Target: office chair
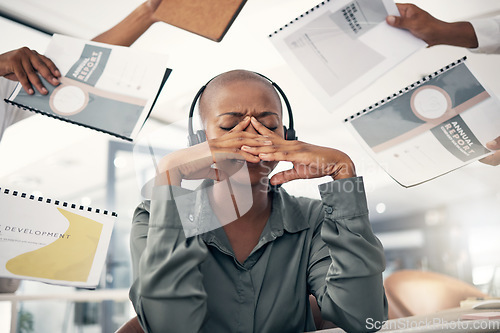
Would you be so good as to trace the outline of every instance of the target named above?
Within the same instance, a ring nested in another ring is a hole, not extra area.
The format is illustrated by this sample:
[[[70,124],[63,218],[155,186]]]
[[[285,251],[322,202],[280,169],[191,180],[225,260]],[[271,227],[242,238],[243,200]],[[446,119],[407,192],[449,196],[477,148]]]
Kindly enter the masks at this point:
[[[468,297],[486,297],[488,296],[473,286],[455,278],[442,274],[432,272],[413,270],[402,270],[394,273],[384,280],[384,285],[389,307],[389,319],[393,319],[417,315],[424,315],[447,309],[459,307],[460,301],[464,300]]]

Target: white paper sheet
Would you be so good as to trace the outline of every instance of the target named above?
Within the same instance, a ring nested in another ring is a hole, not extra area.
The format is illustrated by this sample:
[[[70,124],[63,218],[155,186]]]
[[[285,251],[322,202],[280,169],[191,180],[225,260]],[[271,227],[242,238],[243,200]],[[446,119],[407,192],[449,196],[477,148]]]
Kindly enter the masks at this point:
[[[53,61],[61,72],[61,84],[55,87],[40,77],[49,93],[42,96],[38,91],[33,95],[27,94],[19,83],[9,99],[12,103],[30,110],[108,133],[129,140],[133,140],[150,114],[156,98],[170,72],[167,66],[167,56],[158,54],[146,53],[125,47],[93,42],[55,34],[44,54]]]
[[[270,40],[290,66],[328,111],[334,112],[336,108],[360,92],[371,83],[416,51],[425,46],[424,42],[412,36],[409,32],[391,27],[385,21],[386,15],[400,15],[393,0],[336,0],[326,1],[310,10],[280,29],[269,35]]]
[[[27,196],[23,198],[21,193],[10,190],[0,189],[0,209],[2,216],[0,223],[0,276],[5,277],[33,280],[62,285],[90,288],[97,286],[105,260],[116,215],[112,213],[57,201],[52,199],[33,197]]]
[[[414,186],[456,169],[493,153],[486,148],[486,143],[500,136],[500,100],[482,84],[462,60],[461,60],[440,70],[434,75],[402,89],[402,93],[394,94],[390,100],[386,99],[345,120],[348,127],[369,153],[385,170],[392,178],[405,187]]]

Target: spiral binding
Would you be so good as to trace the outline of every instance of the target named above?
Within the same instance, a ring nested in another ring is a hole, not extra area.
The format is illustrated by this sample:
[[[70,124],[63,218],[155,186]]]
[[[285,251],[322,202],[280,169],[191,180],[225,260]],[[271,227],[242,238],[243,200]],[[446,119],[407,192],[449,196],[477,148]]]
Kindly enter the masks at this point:
[[[0,186],[0,193],[8,195],[9,193],[13,196],[18,196],[22,198],[26,198],[33,201],[44,202],[48,204],[53,204],[57,206],[61,206],[67,208],[71,208],[77,210],[90,212],[94,212],[98,214],[109,215],[113,217],[117,217],[117,212],[110,212],[106,210],[101,211],[99,208],[94,209],[80,205],[73,204],[63,201],[57,200],[53,200],[49,198],[44,199],[43,197],[36,197],[33,195],[28,196],[25,192],[13,191],[9,189],[5,188],[3,190]]]
[[[344,119],[344,122],[348,122],[352,121],[356,119],[362,115],[370,112],[404,94],[411,90],[416,88],[428,81],[442,74],[455,67],[466,60],[468,58],[465,56],[456,61],[428,75],[406,87],[378,102],[373,104],[359,112],[350,116],[350,117]]]
[[[286,28],[290,25],[291,25],[296,21],[297,21],[301,18],[302,18],[306,15],[308,15],[311,11],[312,13],[315,9],[319,9],[321,5],[322,6],[331,1],[329,0],[325,0],[327,1],[323,1],[319,4],[302,14],[298,17],[297,17],[293,20],[292,20],[287,24],[270,34],[269,35],[268,37],[271,37],[276,34],[280,31],[284,30]]]

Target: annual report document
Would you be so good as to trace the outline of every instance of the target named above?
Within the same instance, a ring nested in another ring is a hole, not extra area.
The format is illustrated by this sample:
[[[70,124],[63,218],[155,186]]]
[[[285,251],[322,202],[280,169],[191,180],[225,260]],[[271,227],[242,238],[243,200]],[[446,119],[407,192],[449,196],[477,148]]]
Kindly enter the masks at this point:
[[[369,107],[345,120],[348,127],[370,154],[385,170],[392,178],[405,187],[416,185],[456,169],[491,154],[490,150],[486,148],[486,143],[496,139],[500,134],[500,101],[473,73],[463,58],[445,67]]]
[[[391,27],[384,21],[388,15],[399,15],[399,11],[392,0],[337,0],[323,2],[269,35],[270,40],[293,70],[330,113],[410,55],[425,46],[424,42],[414,37],[407,31]]]
[[[59,86],[54,86],[41,77],[42,82],[49,92],[46,96],[36,91],[34,95],[27,94],[19,83],[10,97],[4,101],[25,109],[113,135],[130,141],[134,139],[148,117],[171,71],[167,66],[167,56],[139,51],[131,48],[88,41],[55,34],[44,54],[55,63],[62,75]]]

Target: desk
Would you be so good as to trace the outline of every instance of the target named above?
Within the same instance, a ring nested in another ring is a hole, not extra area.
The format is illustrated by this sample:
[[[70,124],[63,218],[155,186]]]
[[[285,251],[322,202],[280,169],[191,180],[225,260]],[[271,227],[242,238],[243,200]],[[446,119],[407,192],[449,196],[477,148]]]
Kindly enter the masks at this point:
[[[500,310],[476,310],[469,308],[454,308],[427,315],[421,315],[390,320],[385,323],[380,332],[391,332],[395,333],[400,332],[425,333],[430,332],[450,332],[459,333],[482,332],[500,332],[500,320],[458,320],[462,314],[485,312],[498,311]],[[323,333],[340,333],[345,332],[340,328],[317,331]],[[375,323],[367,321],[367,328],[374,327],[380,327],[380,323]]]
[[[11,328],[10,332],[13,333],[17,332],[17,324],[18,302],[24,301],[47,300],[58,300],[78,302],[98,302],[106,300],[123,301],[128,301],[128,289],[103,289],[99,290],[71,291],[66,293],[60,294],[0,294],[0,302],[11,302],[11,317],[10,326]]]

